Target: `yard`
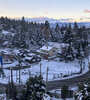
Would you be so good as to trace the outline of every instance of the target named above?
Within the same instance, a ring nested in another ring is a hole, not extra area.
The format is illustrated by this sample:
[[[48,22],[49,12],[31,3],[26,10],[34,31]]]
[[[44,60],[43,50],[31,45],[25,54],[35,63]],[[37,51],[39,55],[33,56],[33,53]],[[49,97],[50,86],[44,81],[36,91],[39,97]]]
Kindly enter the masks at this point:
[[[50,61],[46,60],[43,59],[40,63],[38,63],[32,64],[30,68],[22,69],[20,70],[21,80],[22,84],[23,82],[24,84],[29,77],[29,75],[39,75],[40,73],[40,64],[41,66],[41,73],[45,81],[46,81],[47,69],[48,66],[48,81],[59,80],[63,79],[70,78],[80,75],[81,74],[76,74],[74,73],[79,73],[80,71],[80,66],[77,60],[66,63],[65,62],[61,62],[57,60]],[[4,69],[4,74],[5,72],[6,77],[2,79],[3,78],[0,78],[0,82],[5,83],[7,83],[9,79],[10,74],[11,76],[11,71],[9,70]],[[13,74],[13,79],[15,83],[18,83],[19,81],[19,71],[16,72],[14,69]],[[88,71],[87,62],[87,60],[85,60],[85,66],[83,72],[84,73]],[[2,66],[6,68],[7,67],[11,66],[10,64],[6,64],[8,65]],[[13,65],[17,63],[15,63],[11,64],[14,66],[16,65]],[[17,72],[17,77],[16,75]]]

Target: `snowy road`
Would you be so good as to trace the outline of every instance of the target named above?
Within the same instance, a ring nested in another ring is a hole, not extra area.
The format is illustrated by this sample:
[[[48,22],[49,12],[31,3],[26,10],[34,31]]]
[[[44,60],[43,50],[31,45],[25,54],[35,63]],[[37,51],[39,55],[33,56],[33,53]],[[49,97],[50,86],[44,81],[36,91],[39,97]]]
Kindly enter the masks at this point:
[[[48,90],[52,90],[61,88],[63,85],[71,86],[76,85],[79,83],[85,83],[88,79],[89,77],[90,79],[90,71],[88,71],[88,72],[80,76],[74,78],[62,80],[52,81],[53,82],[48,82]],[[5,91],[5,84],[0,83],[0,93],[4,93]],[[16,87],[19,88],[16,90],[21,90],[22,89],[22,85],[21,87],[20,85]]]
[[[77,85],[79,83],[85,83],[88,79],[89,77],[90,79],[90,71],[87,72],[87,73],[77,77],[69,79],[61,80],[50,82],[48,82],[48,88],[49,90],[58,89],[65,85],[70,86]]]

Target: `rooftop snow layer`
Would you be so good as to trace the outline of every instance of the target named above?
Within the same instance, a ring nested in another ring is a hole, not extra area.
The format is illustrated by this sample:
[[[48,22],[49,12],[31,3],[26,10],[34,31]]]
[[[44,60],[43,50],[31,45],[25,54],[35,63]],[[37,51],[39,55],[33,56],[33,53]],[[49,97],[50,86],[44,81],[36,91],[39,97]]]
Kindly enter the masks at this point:
[[[44,50],[48,51],[52,49],[54,47],[46,46],[42,46],[44,47],[40,48],[40,50]]]
[[[7,35],[9,32],[10,34],[10,32],[3,30],[2,29],[2,34]]]

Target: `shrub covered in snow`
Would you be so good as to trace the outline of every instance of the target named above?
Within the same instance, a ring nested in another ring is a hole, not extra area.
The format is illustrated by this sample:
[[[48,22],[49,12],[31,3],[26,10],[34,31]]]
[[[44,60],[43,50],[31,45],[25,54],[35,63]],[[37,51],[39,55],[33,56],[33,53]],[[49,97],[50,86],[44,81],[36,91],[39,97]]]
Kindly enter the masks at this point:
[[[39,76],[30,77],[28,81],[27,80],[26,85],[22,91],[22,94],[20,99],[23,100],[42,100],[43,98],[43,96],[44,98],[47,92],[46,90],[46,86],[41,75]]]
[[[79,88],[78,92],[75,93],[75,100],[90,100],[90,80],[85,84],[79,84]]]

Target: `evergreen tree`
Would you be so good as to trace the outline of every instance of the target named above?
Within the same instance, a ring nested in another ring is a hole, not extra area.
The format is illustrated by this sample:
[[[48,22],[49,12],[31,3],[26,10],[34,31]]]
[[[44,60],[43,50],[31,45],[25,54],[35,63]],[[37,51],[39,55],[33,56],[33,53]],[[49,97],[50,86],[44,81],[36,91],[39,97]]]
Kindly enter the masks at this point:
[[[41,46],[45,45],[46,42],[45,37],[43,30],[39,32],[38,31],[37,38],[37,42],[39,46]]]
[[[56,25],[55,31],[58,33],[60,29],[59,28],[58,22]]]
[[[72,31],[71,24],[69,24],[68,28],[64,36],[64,38],[63,42],[69,44],[69,46],[66,54],[67,54],[66,58],[67,56],[67,59],[73,60],[74,58],[74,47],[73,49],[74,45],[73,46],[74,42],[74,38],[75,39]]]
[[[50,25],[48,21],[45,21],[45,27],[48,29],[50,29]]]
[[[3,47],[3,43],[6,42],[8,43],[9,47],[27,48],[29,48],[31,50],[35,50],[36,47],[40,47],[46,44],[46,42],[50,41],[55,42],[62,43],[62,42],[69,44],[69,47],[65,54],[66,54],[67,57],[71,57],[72,59],[76,58],[78,59],[83,55],[84,55],[86,48],[88,45],[90,34],[90,29],[85,27],[86,26],[83,26],[79,28],[78,24],[79,23],[75,22],[73,28],[72,28],[70,23],[68,27],[67,24],[64,26],[59,27],[58,22],[56,26],[57,27],[50,27],[50,25],[48,21],[47,21],[43,24],[39,24],[35,22],[36,23],[32,22],[26,22],[24,17],[23,16],[21,20],[11,20],[6,17],[7,18],[1,17],[0,20],[0,31],[1,29],[0,34],[1,32],[0,37],[0,44],[1,42],[0,46]],[[4,35],[6,34],[2,34],[2,30],[8,31],[11,34]]]
[[[80,84],[78,85],[79,89],[77,93],[76,91],[76,94],[74,96],[75,100],[90,100],[90,79],[84,84]]]
[[[46,92],[46,87],[44,82],[41,76],[36,76],[34,77],[30,77],[28,81],[26,82],[26,86],[25,87],[22,91],[22,93],[21,100],[42,100],[44,95]]]
[[[73,40],[73,36],[72,31],[71,24],[69,24],[68,29],[67,29],[65,34],[64,37],[63,42],[66,43],[71,44],[71,43]]]
[[[75,22],[74,25],[73,29],[77,34],[77,32],[79,28],[77,22]]]

